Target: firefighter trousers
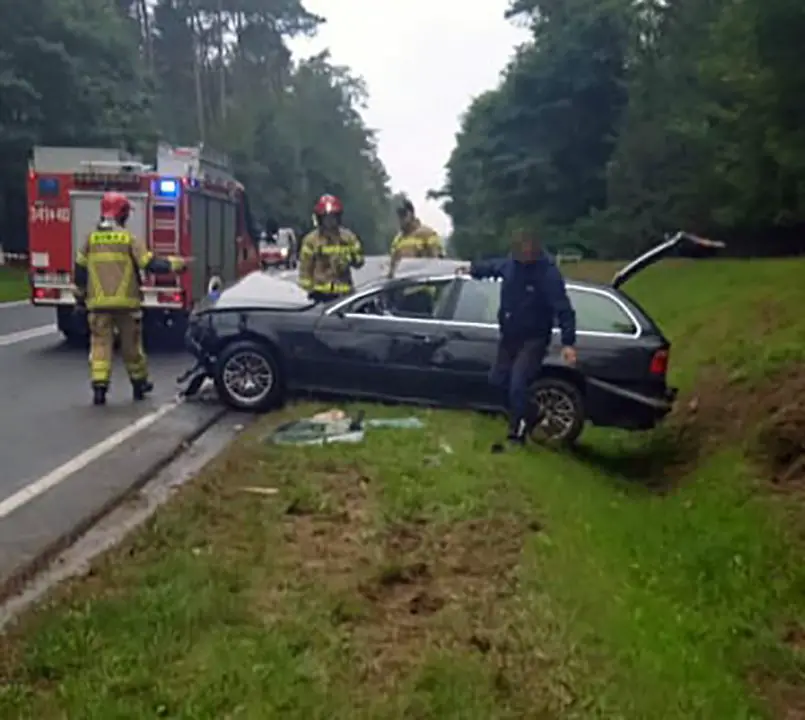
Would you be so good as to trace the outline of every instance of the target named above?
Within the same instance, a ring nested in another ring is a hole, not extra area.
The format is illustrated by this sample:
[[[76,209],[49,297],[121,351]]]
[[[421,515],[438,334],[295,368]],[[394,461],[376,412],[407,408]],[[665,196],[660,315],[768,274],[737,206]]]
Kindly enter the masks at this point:
[[[115,328],[119,334],[121,351],[129,378],[133,382],[146,380],[148,375],[147,358],[142,347],[142,313],[138,311],[98,311],[89,313],[88,321],[90,333],[90,353],[89,357],[91,380],[94,387],[107,387],[110,381],[113,361]]]

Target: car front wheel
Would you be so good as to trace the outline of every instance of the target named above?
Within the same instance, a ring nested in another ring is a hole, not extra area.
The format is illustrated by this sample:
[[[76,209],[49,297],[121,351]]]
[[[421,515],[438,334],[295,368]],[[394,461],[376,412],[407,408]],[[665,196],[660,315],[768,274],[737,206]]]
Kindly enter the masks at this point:
[[[585,421],[585,411],[582,393],[576,385],[568,380],[547,376],[536,381],[532,387],[532,408],[540,419],[533,433],[536,440],[541,439],[557,445],[569,446],[576,442],[584,427]]]
[[[239,341],[227,346],[220,355],[217,361],[213,379],[220,397],[229,406],[240,411],[263,412],[281,404],[283,392],[283,383],[279,364],[270,348],[254,341]]]

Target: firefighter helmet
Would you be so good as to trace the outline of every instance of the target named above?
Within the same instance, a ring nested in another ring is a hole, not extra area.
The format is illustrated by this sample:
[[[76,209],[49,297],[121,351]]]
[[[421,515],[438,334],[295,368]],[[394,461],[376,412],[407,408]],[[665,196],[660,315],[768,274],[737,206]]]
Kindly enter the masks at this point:
[[[319,199],[314,208],[314,214],[319,218],[325,215],[335,215],[340,217],[343,212],[343,206],[341,202],[336,196],[329,194],[325,194]]]
[[[131,209],[131,203],[125,194],[118,192],[106,192],[102,195],[100,213],[102,218],[115,219],[115,220],[127,217]]]

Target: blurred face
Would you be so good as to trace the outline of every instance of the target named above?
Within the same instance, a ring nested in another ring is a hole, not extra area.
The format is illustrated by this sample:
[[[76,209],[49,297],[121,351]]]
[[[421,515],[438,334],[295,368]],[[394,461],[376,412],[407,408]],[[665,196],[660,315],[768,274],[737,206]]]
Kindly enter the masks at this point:
[[[338,229],[339,225],[338,219],[337,215],[331,213],[329,214],[325,214],[322,218],[321,225],[323,230],[328,231],[334,231]]]
[[[518,233],[513,244],[513,253],[515,258],[520,262],[528,264],[536,262],[539,256],[541,249],[541,245],[536,235],[524,233]]]
[[[407,211],[399,211],[398,216],[400,229],[404,231],[411,226],[414,221],[415,217],[413,212]]]

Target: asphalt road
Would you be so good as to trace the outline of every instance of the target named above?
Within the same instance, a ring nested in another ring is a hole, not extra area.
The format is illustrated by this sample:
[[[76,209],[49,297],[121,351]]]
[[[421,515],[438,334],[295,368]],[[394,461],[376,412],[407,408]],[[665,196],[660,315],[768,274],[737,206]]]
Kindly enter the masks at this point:
[[[99,409],[90,405],[87,351],[68,347],[55,327],[55,309],[33,307],[24,302],[0,305],[0,516],[0,596],[6,581],[47,547],[95,514],[134,483],[140,475],[174,452],[185,441],[224,413],[216,402],[177,402],[175,379],[191,365],[191,357],[182,351],[153,348],[149,353],[151,375],[156,390],[145,403],[132,403],[130,385],[119,357],[113,373],[108,406]],[[381,275],[386,258],[370,257],[354,278],[358,284]],[[296,280],[296,271],[276,271],[287,280]]]
[[[130,386],[120,359],[114,369],[108,407],[95,409],[90,403],[87,351],[67,347],[54,325],[55,310],[24,305],[0,305],[0,486],[0,584],[30,558],[134,482],[139,474],[171,452],[221,410],[210,403],[176,403],[176,379],[192,362],[184,352],[153,349],[150,354],[151,375],[156,387],[152,397],[142,403],[132,403]]]

